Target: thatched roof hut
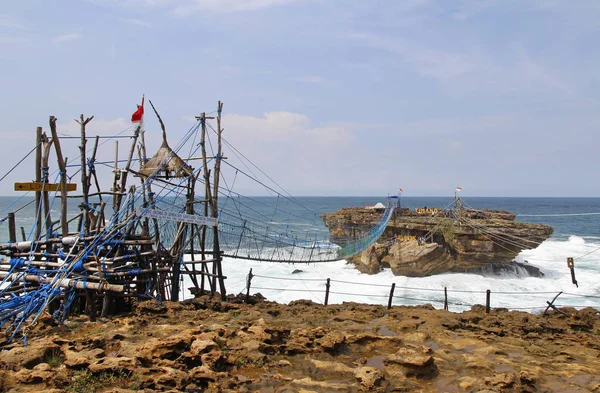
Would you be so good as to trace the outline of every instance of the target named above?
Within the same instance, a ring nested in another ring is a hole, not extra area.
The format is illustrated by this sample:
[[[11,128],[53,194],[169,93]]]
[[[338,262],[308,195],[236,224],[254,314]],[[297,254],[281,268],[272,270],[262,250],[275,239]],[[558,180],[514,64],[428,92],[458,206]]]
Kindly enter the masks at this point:
[[[152,158],[143,165],[140,172],[143,176],[150,176],[154,173],[156,177],[170,178],[187,177],[193,173],[193,168],[184,162],[169,146],[167,142],[165,126],[160,116],[151,101],[149,99],[149,102],[158,118],[162,131],[163,142],[161,146]]]
[[[165,133],[163,133],[163,142],[161,146],[151,159],[146,162],[141,169],[140,173],[145,176],[149,176],[156,172],[155,177],[173,178],[178,177],[187,177],[193,173],[193,168],[184,162],[169,146],[167,142]]]

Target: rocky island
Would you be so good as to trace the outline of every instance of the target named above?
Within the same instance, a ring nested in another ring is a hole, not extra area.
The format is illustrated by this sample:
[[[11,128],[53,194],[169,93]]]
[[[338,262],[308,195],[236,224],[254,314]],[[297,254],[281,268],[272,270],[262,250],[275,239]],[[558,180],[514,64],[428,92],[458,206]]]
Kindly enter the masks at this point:
[[[514,258],[524,249],[533,249],[551,236],[553,228],[547,225],[526,223],[515,221],[515,215],[507,211],[491,210],[477,210],[465,208],[459,203],[457,208],[446,211],[426,207],[413,210],[407,208],[397,209],[380,239],[375,245],[349,260],[362,272],[373,274],[378,272],[384,267],[388,267],[397,275],[418,277],[450,272],[474,272],[525,269],[531,275],[543,275],[538,269],[530,265],[514,262]],[[342,244],[340,239],[350,239],[373,226],[381,219],[382,209],[371,207],[351,207],[320,216],[330,231],[331,242]]]

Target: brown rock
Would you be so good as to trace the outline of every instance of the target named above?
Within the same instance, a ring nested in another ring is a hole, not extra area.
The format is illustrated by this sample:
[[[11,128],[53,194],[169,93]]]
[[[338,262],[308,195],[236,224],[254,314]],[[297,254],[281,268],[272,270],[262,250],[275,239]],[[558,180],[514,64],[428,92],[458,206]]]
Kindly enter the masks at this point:
[[[349,260],[362,272],[375,273],[382,262],[388,263],[395,275],[412,276],[424,276],[454,271],[464,272],[470,269],[480,269],[482,264],[490,265],[494,269],[502,269],[505,263],[510,263],[522,249],[509,242],[498,244],[497,238],[493,241],[480,231],[468,225],[461,225],[451,218],[440,215],[434,217],[430,214],[422,214],[402,208],[388,224],[381,238],[381,244],[377,244]],[[553,228],[545,225],[514,222],[515,215],[504,211],[477,211],[466,209],[461,212],[478,226],[488,227],[491,231],[501,230],[506,237],[519,238],[529,247],[540,243],[552,234]],[[352,234],[347,228],[361,227],[366,231],[381,221],[381,213],[373,209],[357,208],[345,208],[336,212],[322,215],[323,220],[330,231],[330,236],[334,242],[336,238],[351,238]],[[436,232],[434,242],[419,244],[418,238],[429,232]],[[539,270],[526,264],[519,265],[533,274],[539,274]]]
[[[128,357],[105,357],[89,365],[88,369],[93,373],[110,372],[124,372],[129,374],[133,372],[139,366],[139,362],[136,359]]]
[[[354,373],[354,369],[340,362],[324,361],[312,359],[308,360],[319,370],[331,373],[350,374]]]
[[[437,368],[435,365],[431,348],[421,346],[414,348],[401,348],[394,354],[388,356],[384,361],[386,368],[391,367],[400,366],[401,369],[406,377],[413,377],[411,376],[421,377],[437,375]]]
[[[348,391],[349,387],[349,384],[335,383],[314,380],[309,377],[300,379],[296,379],[291,382],[293,385],[308,388],[314,388],[321,389],[324,391]]]
[[[340,345],[344,343],[345,339],[345,335],[341,333],[336,331],[328,332],[324,337],[315,340],[315,344],[316,343],[326,350],[333,350],[337,349]]]
[[[210,352],[214,350],[219,350],[219,346],[215,342],[211,340],[194,340],[190,347],[189,353],[193,356],[198,356],[204,353]]]
[[[99,358],[104,357],[104,350],[100,348],[96,348],[89,351],[81,351],[77,352],[72,350],[66,350],[64,364],[69,368],[76,369],[80,369],[87,368],[91,364],[95,362]]]
[[[42,369],[35,369],[35,368],[31,370],[27,369],[23,369],[16,373],[15,376],[16,380],[24,384],[39,384],[48,382],[54,375],[54,373],[50,367],[50,366],[44,363],[46,367],[42,367]]]
[[[375,245],[373,245],[366,250],[362,252],[362,253],[356,264],[356,268],[362,273],[371,274],[375,274],[380,272],[381,268],[378,254]]]
[[[188,384],[188,374],[183,371],[168,367],[161,367],[157,372],[153,373],[154,383],[160,387],[164,387],[175,388],[180,389]]]
[[[360,386],[360,389],[364,391],[375,391],[381,388],[385,379],[382,371],[376,368],[372,367],[360,367],[353,373],[356,379]]]
[[[494,387],[498,387],[502,389],[510,388],[514,386],[517,379],[514,373],[500,373],[500,374],[496,374],[492,377],[487,377],[483,380],[486,385]]]
[[[6,351],[2,351],[0,358],[6,365],[6,368],[16,370],[23,368],[31,369],[38,364],[42,362],[45,354],[53,351],[60,352],[60,347],[50,342],[46,342],[45,340],[37,340],[32,342],[27,346],[16,346]]]

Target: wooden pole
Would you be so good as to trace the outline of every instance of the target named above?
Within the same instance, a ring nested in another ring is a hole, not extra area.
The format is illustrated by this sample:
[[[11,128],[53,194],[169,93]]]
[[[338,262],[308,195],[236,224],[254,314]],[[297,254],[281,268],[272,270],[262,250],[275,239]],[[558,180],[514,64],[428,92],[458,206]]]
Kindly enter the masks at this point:
[[[9,242],[12,243],[16,243],[16,226],[15,213],[11,212],[12,213],[8,213],[8,220],[9,238]]]
[[[120,188],[121,193],[126,189],[127,176],[130,168],[138,138],[140,133],[141,125],[138,125],[134,133],[133,140],[130,149],[127,162],[123,172],[120,176],[121,183]],[[122,195],[117,195],[115,198],[115,213],[120,209],[121,199],[122,201]]]
[[[448,311],[448,300],[447,291],[447,287],[444,287],[444,310]]]
[[[122,191],[119,189],[118,182],[120,174],[120,173],[118,169],[118,151],[119,147],[118,144],[118,140],[115,140],[114,164],[114,168],[113,171],[114,175],[113,182],[113,186],[111,190],[112,191],[116,193]],[[114,196],[113,199],[113,209],[116,213],[116,196]]]
[[[554,301],[564,292],[560,291],[552,300],[551,302],[546,302],[548,305],[545,310],[543,314],[545,316],[548,311],[549,308],[551,307],[556,310],[559,311],[554,305]]]
[[[578,283],[575,276],[574,265],[574,258],[570,257],[568,257],[567,260],[567,266],[569,267],[571,275],[572,281],[572,283],[578,287]]]
[[[88,201],[89,184],[87,172],[86,151],[86,145],[87,141],[86,136],[86,125],[92,120],[94,116],[92,116],[84,120],[84,116],[82,113],[79,120],[75,119],[76,122],[80,124],[81,139],[81,143],[79,147],[80,151],[81,167],[81,181],[82,187],[83,201],[85,205],[84,209],[87,211],[88,207],[89,199]],[[83,224],[84,228],[84,233],[87,237],[88,233],[89,235],[90,221],[87,214],[84,216],[84,220]]]
[[[250,295],[251,283],[253,276],[252,271],[252,267],[249,272],[249,274],[247,278],[247,284],[246,286],[247,290],[245,300],[246,303],[250,302],[249,301]]]
[[[42,127],[37,127],[36,132],[36,146],[35,171],[35,181],[40,184],[41,180],[42,153]],[[41,231],[42,223],[42,215],[40,209],[41,198],[42,194],[41,191],[36,191],[35,196],[36,222],[36,226],[35,235],[34,239],[39,239]]]
[[[392,304],[395,287],[395,283],[392,283],[392,284],[389,296],[388,303],[388,309],[390,309],[392,308]]]
[[[56,129],[56,117],[50,116],[49,124],[55,148],[60,173],[61,195],[61,222],[62,236],[68,236],[67,210],[67,183],[66,164],[62,154],[60,143]]]
[[[125,286],[114,284],[109,284],[105,282],[96,283],[88,282],[83,282],[76,279],[70,279],[66,278],[58,281],[58,286],[65,288],[90,289],[93,290],[102,291],[123,292]],[[21,273],[14,273],[10,274],[7,272],[0,272],[0,279],[3,279],[7,277],[7,281],[16,281],[20,282],[24,280],[27,281],[36,282],[46,284],[56,284],[55,277],[44,277],[32,274],[24,275]]]
[[[201,147],[203,160],[203,175],[205,183],[205,200],[210,204],[211,212],[211,217],[215,217],[216,212],[216,208],[214,207],[210,183],[210,172],[208,169],[208,164],[206,152],[206,116],[203,111],[198,118],[201,122]],[[216,287],[216,277],[218,274],[217,266],[218,262],[213,262],[213,274],[211,286],[211,295],[213,295]],[[214,253],[216,250],[213,249],[213,253],[214,258],[219,258]]]
[[[222,134],[223,130],[221,126],[221,116],[223,107],[223,103],[219,100],[218,104],[217,125],[217,135],[218,139],[217,144],[217,155],[215,158],[214,177],[213,184],[213,190],[212,217],[217,218],[218,213],[218,197],[220,178],[220,169],[222,157]],[[213,257],[217,259],[217,273],[219,276],[219,282],[221,297],[222,301],[226,299],[226,290],[222,270],[222,259],[220,251],[218,232],[218,226],[213,226],[213,244],[214,242],[213,250],[214,252]]]
[[[330,288],[330,278],[327,278],[326,287],[326,292],[325,296],[324,305],[327,306],[328,304]]]
[[[486,313],[489,314],[490,312],[490,302],[491,292],[488,288],[488,290],[486,290]]]
[[[24,243],[27,239],[24,227],[22,225],[20,228],[22,237],[22,240]]]
[[[49,168],[49,164],[48,164],[51,147],[54,142],[54,139],[49,139],[44,132],[41,138],[43,146],[42,167],[41,165],[42,175],[42,182],[47,185],[49,181],[49,176],[48,172]],[[45,228],[47,235],[51,229],[52,223],[50,211],[49,196],[49,192],[45,190],[46,186],[42,192],[42,197],[44,209],[45,224]]]

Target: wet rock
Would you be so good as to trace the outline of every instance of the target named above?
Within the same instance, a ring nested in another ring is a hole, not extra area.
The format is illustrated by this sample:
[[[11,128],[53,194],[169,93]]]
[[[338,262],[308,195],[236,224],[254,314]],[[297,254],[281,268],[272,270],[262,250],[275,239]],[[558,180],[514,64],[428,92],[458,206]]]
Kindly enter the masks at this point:
[[[401,348],[394,354],[390,355],[384,360],[384,364],[388,367],[400,366],[406,377],[431,377],[437,375],[437,368],[434,361],[431,348],[422,346],[414,348]]]
[[[300,379],[296,379],[291,382],[291,384],[300,387],[312,389],[320,389],[323,391],[348,391],[349,384],[335,383],[314,380],[309,377]]]
[[[511,373],[499,373],[501,374],[496,374],[492,377],[488,377],[484,378],[484,382],[487,386],[496,387],[501,389],[512,388],[515,384],[517,380],[515,374]]]
[[[371,274],[375,274],[381,271],[380,259],[377,252],[375,245],[373,245],[363,252],[358,259],[356,264],[356,268],[362,273]]]
[[[354,373],[355,378],[360,387],[360,390],[365,391],[377,391],[383,388],[383,384],[385,380],[384,373],[380,370],[376,368],[372,367],[361,367],[356,369]]]
[[[324,361],[312,359],[308,360],[319,370],[330,373],[349,374],[354,374],[354,369],[340,362]]]
[[[459,378],[459,386],[460,388],[468,391],[469,390],[474,386],[476,385],[479,380],[477,378],[466,376]]]
[[[328,333],[323,337],[319,339],[315,340],[315,343],[321,346],[324,350],[335,350],[339,348],[343,344],[345,340],[345,335],[336,331]]]

